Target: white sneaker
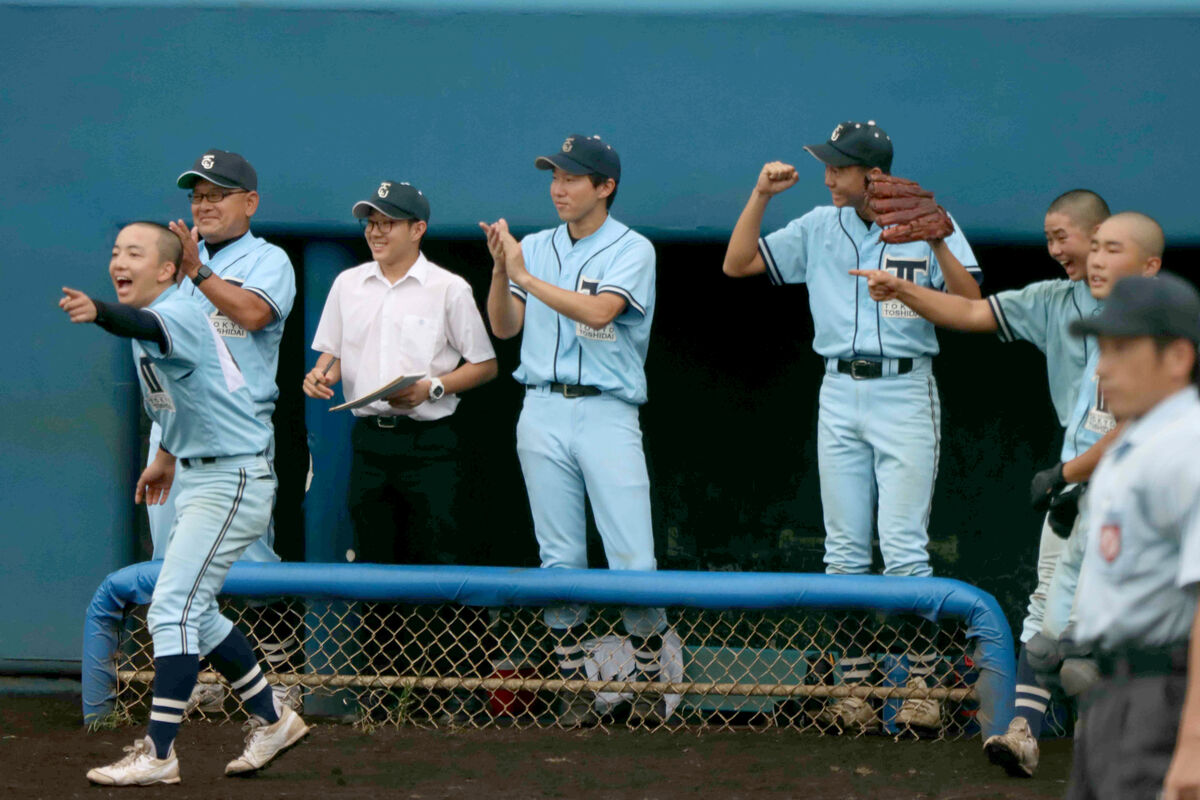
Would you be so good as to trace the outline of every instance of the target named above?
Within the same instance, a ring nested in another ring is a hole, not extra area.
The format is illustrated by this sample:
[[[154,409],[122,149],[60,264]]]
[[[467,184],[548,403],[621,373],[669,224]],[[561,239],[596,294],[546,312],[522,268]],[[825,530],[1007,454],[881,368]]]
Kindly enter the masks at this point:
[[[984,742],[984,750],[991,763],[1001,766],[1011,777],[1032,777],[1039,761],[1039,748],[1037,740],[1032,734],[1026,719],[1018,716],[1011,721],[1005,734],[991,736]]]
[[[225,700],[229,692],[223,683],[197,683],[194,687],[185,707],[184,716],[188,716],[199,710],[207,714],[222,712]]]
[[[878,725],[878,718],[875,710],[865,698],[851,696],[839,699],[826,705],[816,719],[821,726],[837,728],[840,732],[866,730],[875,729]]]
[[[271,689],[280,706],[286,706],[290,708],[298,714],[303,714],[303,699],[301,686],[297,685],[283,686],[285,685],[272,685]]]
[[[929,697],[918,699],[912,696],[904,700],[896,714],[895,721],[896,725],[908,728],[917,728],[929,730],[939,730],[942,723],[941,702]],[[920,677],[913,677],[907,681],[906,686],[910,689],[919,689],[928,688],[925,680]]]
[[[249,775],[261,769],[283,752],[297,743],[309,732],[309,728],[300,717],[291,708],[284,706],[277,722],[267,725],[261,718],[252,717],[246,726],[248,733],[245,740],[246,744],[243,754],[226,765],[225,775]]]
[[[111,786],[144,786],[158,784],[180,784],[179,764],[173,744],[165,760],[156,758],[153,744],[150,738],[146,737],[125,748],[126,756],[111,765],[95,768],[89,771],[86,777],[92,783]]]

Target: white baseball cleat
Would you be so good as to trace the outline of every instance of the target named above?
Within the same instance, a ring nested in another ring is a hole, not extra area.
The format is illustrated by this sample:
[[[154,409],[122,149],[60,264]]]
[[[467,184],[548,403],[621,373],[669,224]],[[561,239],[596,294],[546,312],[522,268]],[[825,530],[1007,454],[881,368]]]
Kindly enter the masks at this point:
[[[241,776],[250,775],[263,768],[275,758],[301,740],[310,730],[298,714],[285,705],[280,714],[279,720],[271,724],[266,724],[260,717],[252,717],[246,725],[248,731],[245,748],[242,755],[230,762],[226,767],[225,774],[229,776]]]
[[[941,702],[932,698],[922,698],[908,697],[903,702],[895,717],[896,726],[929,730],[938,730],[941,726]],[[910,689],[919,689],[928,688],[926,681],[920,677],[913,677],[907,681],[906,686]]]
[[[1005,734],[995,735],[987,739],[984,744],[984,750],[991,763],[1001,766],[1012,777],[1032,777],[1039,761],[1039,748],[1037,740],[1032,734],[1026,719],[1018,716],[1011,721]]]
[[[94,784],[112,786],[145,786],[159,784],[175,784],[180,783],[179,763],[173,745],[165,759],[157,759],[151,739],[147,736],[124,748],[126,755],[115,763],[90,770],[85,777]]]
[[[879,721],[875,710],[866,699],[852,696],[839,699],[826,705],[817,718],[817,723],[827,728],[833,727],[843,732],[848,731],[872,730],[877,728]]]
[[[228,691],[222,683],[196,683],[187,701],[184,712],[185,717],[199,710],[205,713],[217,713],[223,710]]]

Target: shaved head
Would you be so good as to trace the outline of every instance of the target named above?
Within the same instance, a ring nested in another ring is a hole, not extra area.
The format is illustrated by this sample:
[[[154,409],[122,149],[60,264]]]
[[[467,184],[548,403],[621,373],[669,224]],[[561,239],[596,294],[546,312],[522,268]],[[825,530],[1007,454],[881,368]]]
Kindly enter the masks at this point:
[[[182,258],[183,248],[177,236],[166,227],[156,222],[146,221],[131,222],[127,227],[142,227],[152,230],[156,235],[157,250],[160,262],[170,262],[175,265],[178,270]]]
[[[1076,189],[1064,193],[1051,202],[1046,214],[1059,213],[1066,214],[1076,225],[1085,231],[1091,231],[1111,214],[1109,207],[1102,197],[1095,192],[1085,189]]]
[[[1120,226],[1145,258],[1161,258],[1165,248],[1165,238],[1162,228],[1156,220],[1140,212],[1126,211],[1111,216],[1106,222],[1106,226],[1112,223]]]

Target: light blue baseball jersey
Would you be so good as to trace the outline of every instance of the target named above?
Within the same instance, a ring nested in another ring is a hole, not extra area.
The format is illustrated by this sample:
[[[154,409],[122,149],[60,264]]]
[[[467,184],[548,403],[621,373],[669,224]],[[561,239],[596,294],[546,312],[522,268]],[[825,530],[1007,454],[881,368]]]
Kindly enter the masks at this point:
[[[866,280],[847,274],[850,269],[883,269],[926,288],[945,289],[941,268],[928,243],[886,244],[879,239],[882,230],[875,222],[868,226],[851,207],[820,206],[759,240],[759,251],[770,279],[775,285],[807,283],[814,326],[814,350],[823,357],[846,359],[865,357],[895,358],[933,356],[940,351],[933,326],[898,300],[878,302],[871,299]],[[982,276],[971,248],[957,225],[946,243],[955,256],[979,282]]]
[[[276,381],[279,347],[286,319],[292,307],[296,291],[294,269],[286,253],[281,249],[248,232],[239,239],[226,245],[210,258],[202,241],[200,249],[200,260],[224,280],[252,292],[264,300],[271,309],[273,321],[258,331],[249,332],[218,310],[193,282],[185,280],[180,287],[184,294],[195,298],[203,305],[213,327],[225,340],[243,372],[260,415],[269,420],[279,393]]]
[[[159,319],[167,339],[165,350],[161,351],[157,343],[132,339],[133,355],[147,413],[162,429],[162,447],[177,458],[218,457],[261,453],[266,449],[272,434],[270,427],[256,416],[254,403],[244,377],[229,349],[210,323],[202,305],[171,287],[158,296],[147,310]]]
[[[1108,409],[1097,379],[1096,370],[1099,358],[1099,348],[1094,338],[1088,337],[1088,358],[1078,392],[1072,415],[1066,428],[1060,460],[1066,462],[1084,453],[1116,426],[1116,420]]]
[[[1195,387],[1188,387],[1165,399],[1140,419],[1131,422],[1101,458],[1087,495],[1085,550],[1077,599],[1077,638],[1083,642],[1096,642],[1104,649],[1159,646],[1187,641],[1197,610],[1197,584],[1200,580],[1200,458],[1200,398]]]
[[[510,292],[526,304],[519,366],[512,376],[522,384],[538,386],[553,383],[590,385],[636,405],[647,400],[647,386],[644,368],[655,303],[655,252],[649,240],[609,216],[596,232],[572,244],[566,224],[526,236],[521,243],[526,267],[533,276],[564,289],[592,295],[611,293],[622,297],[628,303],[624,311],[604,329],[595,329],[564,316],[510,282]]]
[[[1064,430],[1068,427],[1091,352],[1096,348],[1093,339],[1072,336],[1068,328],[1073,321],[1092,317],[1101,310],[1102,304],[1092,296],[1086,280],[1055,279],[1032,283],[1019,290],[1002,291],[987,298],[997,324],[997,333],[1004,343],[1019,340],[1031,342],[1046,356],[1049,385],[1052,401]]]

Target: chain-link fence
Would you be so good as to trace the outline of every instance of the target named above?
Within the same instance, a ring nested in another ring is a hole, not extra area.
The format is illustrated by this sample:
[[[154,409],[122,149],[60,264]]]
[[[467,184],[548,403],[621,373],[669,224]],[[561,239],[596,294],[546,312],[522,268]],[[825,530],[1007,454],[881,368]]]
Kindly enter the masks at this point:
[[[224,610],[254,642],[268,678],[283,701],[342,716],[368,729],[379,725],[561,727],[597,724],[661,730],[785,728],[857,735],[871,733],[951,740],[978,734],[976,670],[963,622],[946,617],[936,625],[920,618],[858,611],[835,612],[806,609],[721,610],[677,607],[667,609],[669,627],[655,643],[654,671],[637,670],[634,643],[625,635],[619,606],[594,606],[579,640],[584,652],[584,671],[565,676],[556,665],[554,640],[538,608],[335,601],[293,597],[269,601],[224,600]],[[145,626],[145,607],[134,607],[124,616],[117,653],[117,711],[142,720],[148,710],[153,672],[152,647]],[[244,714],[237,699],[214,672],[202,671],[190,716],[219,721],[241,720]]]

